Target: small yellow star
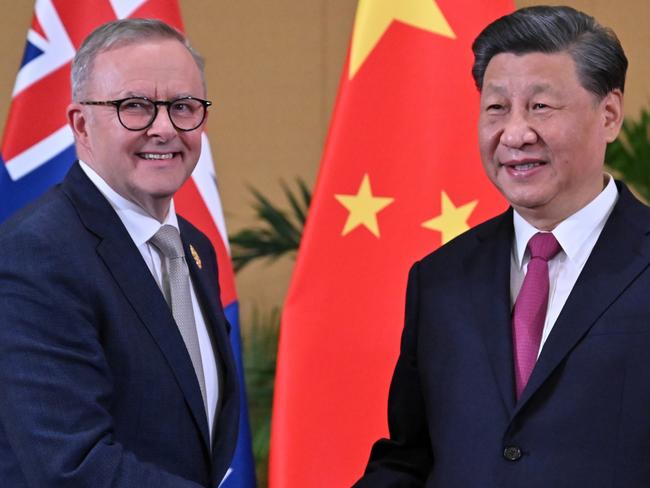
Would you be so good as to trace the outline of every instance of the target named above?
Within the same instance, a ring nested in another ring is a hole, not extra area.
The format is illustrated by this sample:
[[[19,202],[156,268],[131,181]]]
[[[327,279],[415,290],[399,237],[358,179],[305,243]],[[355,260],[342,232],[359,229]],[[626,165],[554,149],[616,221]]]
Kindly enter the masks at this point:
[[[372,191],[368,174],[364,174],[361,184],[356,195],[350,195],[336,194],[335,198],[340,203],[350,212],[341,235],[345,236],[360,225],[365,226],[372,234],[379,238],[380,234],[376,214],[393,202],[394,198],[384,197],[376,197],[372,195]]]
[[[428,229],[441,232],[442,236],[442,244],[445,244],[470,228],[467,222],[479,200],[475,200],[464,205],[456,207],[445,192],[443,190],[441,198],[441,211],[440,215],[423,223],[422,226]]]
[[[400,21],[413,27],[418,28],[453,39],[455,35],[435,0],[359,0],[355,21],[351,49],[348,77],[351,80],[394,20]]]

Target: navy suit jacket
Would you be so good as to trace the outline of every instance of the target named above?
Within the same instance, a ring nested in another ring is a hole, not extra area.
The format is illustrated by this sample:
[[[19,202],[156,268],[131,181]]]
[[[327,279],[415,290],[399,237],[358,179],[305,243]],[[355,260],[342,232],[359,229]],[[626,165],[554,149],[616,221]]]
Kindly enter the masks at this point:
[[[517,488],[650,488],[650,210],[633,197],[624,185],[619,184],[619,198],[544,347],[521,398],[515,401],[510,304],[510,260],[513,236],[512,210],[471,230],[414,265],[409,276],[405,324],[399,356],[391,386],[389,402],[389,438],[375,443],[366,472],[356,487]]]
[[[187,262],[207,323],[221,374],[221,400],[211,448],[206,416],[199,386],[188,354],[163,295],[117,214],[76,163],[62,182],[34,204],[0,227],[0,485],[8,487],[179,488],[217,487],[229,466],[238,435],[239,395],[227,324],[220,301],[216,257],[208,239],[180,216],[178,220],[187,257],[190,243],[203,261],[200,269],[192,258]]]

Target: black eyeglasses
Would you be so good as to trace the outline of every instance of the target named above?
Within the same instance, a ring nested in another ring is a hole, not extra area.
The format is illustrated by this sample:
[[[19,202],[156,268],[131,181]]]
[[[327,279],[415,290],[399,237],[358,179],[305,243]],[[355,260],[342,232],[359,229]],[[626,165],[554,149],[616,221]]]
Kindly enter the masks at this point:
[[[145,97],[131,97],[122,99],[105,101],[81,101],[81,105],[111,105],[116,107],[118,118],[122,126],[131,131],[138,131],[146,129],[152,125],[157,116],[159,106],[165,106],[172,125],[180,131],[190,131],[198,128],[205,119],[207,107],[211,106],[213,102],[189,96],[168,101],[152,100]]]

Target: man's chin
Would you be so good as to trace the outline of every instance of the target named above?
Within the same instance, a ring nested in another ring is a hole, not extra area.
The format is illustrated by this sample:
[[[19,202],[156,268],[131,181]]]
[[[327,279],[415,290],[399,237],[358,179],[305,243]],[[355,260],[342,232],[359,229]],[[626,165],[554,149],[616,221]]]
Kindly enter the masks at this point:
[[[148,172],[141,181],[140,190],[143,194],[149,195],[153,198],[159,198],[172,197],[180,188],[191,175],[183,168],[175,168],[174,171],[158,171]]]
[[[503,193],[507,201],[512,207],[521,212],[538,212],[543,211],[544,208],[547,207],[550,199],[544,195],[536,194],[530,191],[526,192],[527,191],[520,191],[507,193]]]

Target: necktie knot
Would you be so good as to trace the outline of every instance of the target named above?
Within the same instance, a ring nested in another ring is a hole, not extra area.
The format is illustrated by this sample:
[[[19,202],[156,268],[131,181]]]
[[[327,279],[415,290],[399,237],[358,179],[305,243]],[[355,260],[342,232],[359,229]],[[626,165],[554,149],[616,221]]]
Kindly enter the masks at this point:
[[[531,255],[531,259],[538,258],[547,261],[556,256],[561,249],[561,247],[554,235],[549,232],[538,232],[528,241],[528,248]]]
[[[155,246],[163,255],[169,259],[173,259],[185,256],[184,255],[183,247],[179,232],[174,226],[165,224],[159,229],[150,240],[151,244]]]

